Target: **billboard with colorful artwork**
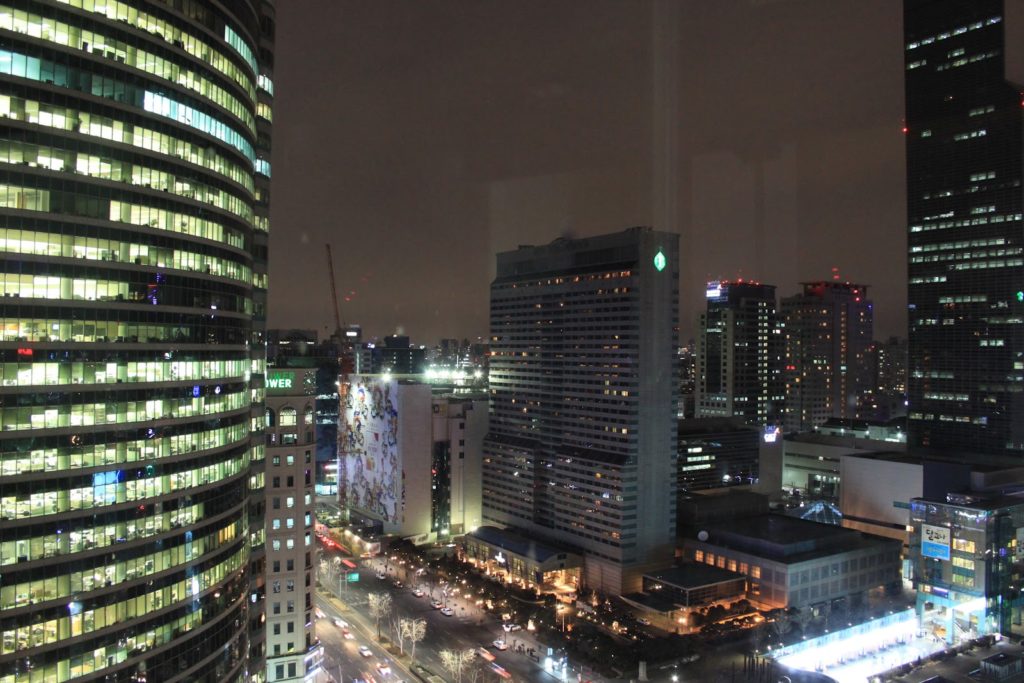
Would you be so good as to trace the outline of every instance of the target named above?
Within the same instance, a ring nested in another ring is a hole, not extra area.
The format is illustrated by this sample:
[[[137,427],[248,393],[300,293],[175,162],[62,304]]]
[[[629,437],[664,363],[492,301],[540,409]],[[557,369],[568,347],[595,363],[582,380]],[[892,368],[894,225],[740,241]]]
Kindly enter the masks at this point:
[[[398,441],[398,407],[397,384],[394,380],[354,376],[340,394],[343,401],[339,429],[339,473],[349,506],[391,524],[400,524],[403,520],[402,497],[402,470]]]

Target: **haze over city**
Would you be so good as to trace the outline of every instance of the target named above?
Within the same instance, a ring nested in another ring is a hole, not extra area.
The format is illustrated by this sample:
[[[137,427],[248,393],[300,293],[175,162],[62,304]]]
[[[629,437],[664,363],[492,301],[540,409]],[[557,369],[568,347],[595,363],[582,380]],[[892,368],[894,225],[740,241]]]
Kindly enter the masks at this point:
[[[272,216],[270,322],[275,327],[334,329],[323,244],[332,242],[344,318],[376,336],[402,330],[419,344],[488,334],[487,287],[494,274],[494,253],[525,244],[545,244],[564,234],[587,237],[641,224],[681,234],[681,337],[693,336],[707,280],[746,278],[777,285],[781,297],[797,292],[801,281],[839,277],[871,285],[877,337],[905,336],[906,306],[902,20],[900,3],[888,1],[746,0],[670,3],[669,25],[658,25],[662,40],[675,40],[675,59],[658,67],[677,90],[673,137],[655,131],[654,54],[656,4],[650,1],[382,2],[291,0],[279,14]],[[678,207],[674,225],[657,225],[653,204],[654,149],[675,148],[670,188]]]

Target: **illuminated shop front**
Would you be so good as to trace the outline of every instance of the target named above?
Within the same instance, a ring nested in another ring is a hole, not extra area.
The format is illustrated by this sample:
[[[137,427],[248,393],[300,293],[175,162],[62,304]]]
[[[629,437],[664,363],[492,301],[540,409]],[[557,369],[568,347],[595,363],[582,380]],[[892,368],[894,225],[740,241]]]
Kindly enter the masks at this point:
[[[959,494],[949,494],[946,501],[935,501],[919,498],[912,500],[910,553],[917,596],[916,609],[925,630],[950,643],[988,634],[1019,635],[1023,634],[1019,576],[1016,568],[1024,559],[1024,499],[1019,496],[990,496]]]
[[[582,556],[574,553],[562,551],[537,541],[520,536],[510,531],[488,526],[483,526],[467,534],[464,539],[465,559],[491,575],[524,588],[532,588],[544,592],[556,592],[573,591],[578,587],[583,560]]]

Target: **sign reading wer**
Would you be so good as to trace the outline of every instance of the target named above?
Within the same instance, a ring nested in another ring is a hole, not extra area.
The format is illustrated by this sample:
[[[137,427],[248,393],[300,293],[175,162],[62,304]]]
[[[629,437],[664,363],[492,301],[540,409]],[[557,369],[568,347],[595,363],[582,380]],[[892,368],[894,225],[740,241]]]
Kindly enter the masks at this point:
[[[949,561],[950,559],[950,531],[948,528],[922,524],[922,539],[921,552],[922,556]]]
[[[267,387],[273,389],[289,389],[293,388],[293,375],[289,373],[268,373],[266,379]]]

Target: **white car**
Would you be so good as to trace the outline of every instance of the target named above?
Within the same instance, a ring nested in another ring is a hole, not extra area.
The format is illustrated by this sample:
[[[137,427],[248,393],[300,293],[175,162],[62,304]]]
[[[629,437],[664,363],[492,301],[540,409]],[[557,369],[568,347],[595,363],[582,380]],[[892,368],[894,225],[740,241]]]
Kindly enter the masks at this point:
[[[415,597],[420,598],[424,596],[424,592],[421,589],[417,588],[416,589],[412,591],[412,593]]]
[[[390,666],[384,663],[378,663],[376,669],[380,675],[385,677],[390,676],[392,672]]]
[[[440,609],[443,607],[443,603],[437,600],[432,600],[431,603],[431,607],[434,609]]]
[[[343,628],[342,630],[342,634],[344,638],[344,639],[351,640],[355,637],[353,633],[347,628]]]
[[[372,656],[372,652],[366,645],[361,645],[358,649],[359,654],[364,658],[368,658]]]
[[[454,611],[452,608],[448,607],[444,607],[440,609],[440,612],[444,615],[449,617],[454,615]]]
[[[509,630],[514,632],[522,630],[522,626],[518,624],[512,623]]]
[[[348,624],[344,620],[335,617],[333,620],[334,625],[342,629],[347,628]]]
[[[384,580],[388,577],[382,572],[378,572],[377,574],[376,572],[376,578],[379,580]]]
[[[497,650],[504,651],[508,648],[507,641],[500,639],[493,641],[493,645]]]
[[[316,608],[315,609],[315,613],[317,618],[323,618],[325,617],[325,613],[318,607]]]

